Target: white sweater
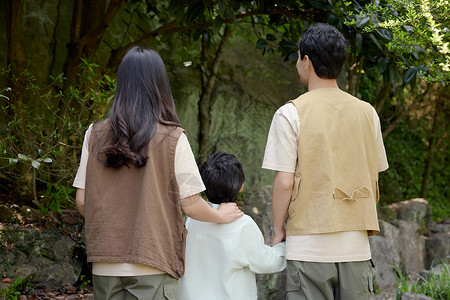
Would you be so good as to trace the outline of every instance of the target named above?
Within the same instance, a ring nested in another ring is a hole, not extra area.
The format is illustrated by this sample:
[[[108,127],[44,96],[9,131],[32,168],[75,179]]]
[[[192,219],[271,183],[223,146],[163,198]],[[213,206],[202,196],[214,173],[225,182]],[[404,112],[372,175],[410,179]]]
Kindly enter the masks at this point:
[[[241,300],[257,299],[257,293],[255,273],[272,273],[282,271],[286,266],[286,261],[284,257],[285,243],[281,243],[273,247],[268,246],[264,244],[264,237],[256,224],[251,217],[245,215],[230,224],[220,224],[198,221],[188,218],[186,225],[188,230],[185,259],[185,274],[179,281],[179,300],[217,300],[226,299]],[[219,206],[213,204],[214,209]]]

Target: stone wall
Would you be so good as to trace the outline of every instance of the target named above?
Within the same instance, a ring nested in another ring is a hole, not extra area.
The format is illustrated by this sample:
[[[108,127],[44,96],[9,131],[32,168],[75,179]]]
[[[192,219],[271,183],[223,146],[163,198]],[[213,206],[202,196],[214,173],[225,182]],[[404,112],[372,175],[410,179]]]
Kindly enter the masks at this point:
[[[418,273],[425,269],[429,269],[433,261],[440,259],[447,259],[450,252],[450,220],[437,224],[429,223],[430,212],[428,204],[424,199],[414,199],[394,204],[381,210],[380,233],[370,238],[373,260],[376,266],[376,281],[378,288],[382,289],[391,287],[396,284],[397,275],[394,266],[404,273]],[[73,286],[77,281],[82,271],[83,265],[86,267],[84,248],[78,237],[74,237],[66,230],[25,228],[15,225],[0,227],[1,240],[0,273],[4,277],[10,277],[13,281],[19,276],[30,279],[37,288],[59,289],[69,286]],[[269,244],[272,230],[271,225],[271,187],[266,187],[258,191],[245,195],[243,210],[256,221]],[[257,275],[259,299],[284,300],[285,272],[275,274],[265,275]],[[8,286],[8,283],[0,283],[0,288]]]

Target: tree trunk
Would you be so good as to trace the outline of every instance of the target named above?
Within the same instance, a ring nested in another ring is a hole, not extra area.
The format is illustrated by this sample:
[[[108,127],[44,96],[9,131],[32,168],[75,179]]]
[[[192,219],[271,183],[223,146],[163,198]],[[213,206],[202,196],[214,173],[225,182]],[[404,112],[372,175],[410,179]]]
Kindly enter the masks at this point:
[[[439,110],[439,96],[434,101],[434,110],[432,114],[432,124],[430,134],[428,140],[428,145],[425,162],[424,171],[422,178],[422,183],[420,197],[426,199],[428,190],[430,174],[431,174],[432,166],[434,155],[435,144],[436,138],[436,132]]]
[[[23,34],[22,20],[23,8],[23,4],[22,0],[6,0],[6,30],[8,46],[7,47],[7,64],[11,66],[11,71],[8,77],[8,84],[12,90],[8,98],[13,101],[16,107],[16,111],[21,112],[23,107],[26,88],[26,78],[25,71],[27,67],[27,60],[24,43],[22,38]],[[9,111],[10,115],[13,112]]]
[[[378,94],[376,99],[374,107],[377,113],[380,115],[382,110],[384,106],[384,104],[389,94],[390,90],[392,84],[390,79],[387,79],[386,82],[381,89]]]
[[[75,85],[79,71],[79,67],[83,58],[90,59],[94,56],[103,38],[105,31],[125,0],[110,0],[108,8],[105,13],[106,4],[106,0],[93,1],[83,0],[75,0],[72,17],[70,40],[67,45],[68,53],[63,68],[64,75],[66,79],[64,83],[63,92],[67,91],[69,87]]]
[[[210,144],[210,135],[211,113],[211,93],[217,77],[217,73],[220,63],[221,56],[222,56],[224,47],[232,32],[226,26],[223,36],[212,63],[210,72],[202,92],[198,105],[199,115],[198,114],[199,126],[199,131],[198,135],[199,147],[197,159],[198,163],[204,161],[207,157]]]

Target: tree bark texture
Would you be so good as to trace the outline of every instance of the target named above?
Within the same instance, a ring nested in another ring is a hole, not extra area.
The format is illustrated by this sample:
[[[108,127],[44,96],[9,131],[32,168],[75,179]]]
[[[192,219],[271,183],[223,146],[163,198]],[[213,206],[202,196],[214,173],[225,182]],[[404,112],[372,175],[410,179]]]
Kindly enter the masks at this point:
[[[111,0],[106,11],[106,0],[93,1],[85,0],[74,0],[70,37],[70,41],[67,45],[68,53],[66,60],[63,67],[64,76],[66,77],[63,90],[66,91],[68,87],[74,85],[82,58],[91,59],[95,54],[101,42],[107,28],[125,0]]]
[[[199,147],[197,159],[199,163],[206,159],[211,141],[210,142],[211,108],[211,94],[216,80],[221,58],[225,45],[231,34],[231,30],[226,26],[223,36],[211,65],[209,73],[201,94],[198,104],[198,111],[199,131],[198,135],[199,143]],[[203,70],[201,76],[203,76]]]
[[[20,112],[24,103],[24,96],[26,89],[26,77],[25,73],[27,66],[27,60],[24,43],[22,38],[23,34],[23,22],[22,18],[23,12],[23,4],[22,0],[6,0],[6,29],[8,46],[7,44],[7,64],[11,67],[11,72],[8,78],[8,83],[12,90],[11,95],[15,95],[9,99],[13,100],[18,112]],[[13,78],[14,75],[17,78]]]

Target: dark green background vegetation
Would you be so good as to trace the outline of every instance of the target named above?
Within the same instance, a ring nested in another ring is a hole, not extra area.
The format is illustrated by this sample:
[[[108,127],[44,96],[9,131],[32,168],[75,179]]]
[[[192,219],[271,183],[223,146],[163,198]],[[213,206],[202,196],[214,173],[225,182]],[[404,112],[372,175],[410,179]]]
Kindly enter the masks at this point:
[[[405,14],[404,30],[409,32],[404,44],[418,44],[412,52],[404,51],[401,42],[397,48],[390,46],[391,41],[403,42],[393,29],[379,27],[377,23],[390,17],[378,9],[366,10],[354,1],[311,0],[307,1],[182,1],[122,0],[74,1],[0,0],[0,105],[0,191],[3,203],[29,206],[45,214],[60,212],[62,208],[74,208],[74,191],[71,185],[77,170],[84,133],[89,124],[105,116],[113,98],[115,72],[123,54],[131,45],[141,45],[153,48],[160,53],[167,66],[178,113],[199,163],[209,154],[219,150],[233,153],[243,162],[247,175],[246,192],[272,184],[273,172],[260,169],[267,135],[273,114],[279,106],[303,93],[306,88],[300,85],[295,67],[297,43],[303,31],[311,22],[328,22],[343,32],[349,43],[349,54],[345,68],[338,81],[341,88],[373,105],[380,116],[390,169],[380,175],[381,205],[422,196],[430,202],[435,219],[449,218],[450,212],[448,181],[450,177],[448,124],[449,114],[449,78],[445,68],[440,70],[438,65],[447,58],[433,42],[428,31],[419,33],[408,27],[405,6],[394,7],[400,17]],[[435,20],[446,33],[444,39],[448,44],[448,11],[434,3]],[[380,4],[388,6],[397,1],[390,0]]]

